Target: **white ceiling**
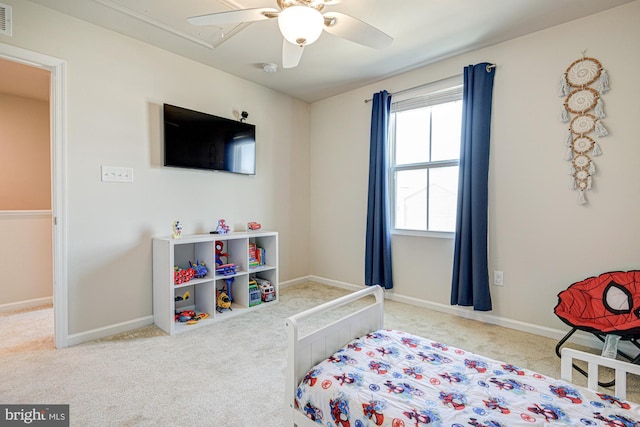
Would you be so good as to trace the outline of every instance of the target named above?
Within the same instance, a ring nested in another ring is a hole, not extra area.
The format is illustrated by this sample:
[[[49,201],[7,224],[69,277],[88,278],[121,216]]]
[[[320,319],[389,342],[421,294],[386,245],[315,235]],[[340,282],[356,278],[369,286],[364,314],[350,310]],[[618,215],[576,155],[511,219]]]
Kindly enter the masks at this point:
[[[360,19],[392,36],[395,40],[390,47],[380,50],[371,49],[323,32],[318,41],[306,47],[298,68],[285,69],[280,68],[282,39],[275,19],[220,28],[191,26],[186,17],[236,9],[263,7],[276,7],[276,0],[31,0],[37,3],[187,57],[248,80],[309,102],[315,101],[389,77],[451,56],[491,45],[618,6],[636,0],[343,0],[338,4],[325,7],[324,11],[338,11]],[[276,63],[279,67],[278,73],[267,73],[262,70],[263,63]]]

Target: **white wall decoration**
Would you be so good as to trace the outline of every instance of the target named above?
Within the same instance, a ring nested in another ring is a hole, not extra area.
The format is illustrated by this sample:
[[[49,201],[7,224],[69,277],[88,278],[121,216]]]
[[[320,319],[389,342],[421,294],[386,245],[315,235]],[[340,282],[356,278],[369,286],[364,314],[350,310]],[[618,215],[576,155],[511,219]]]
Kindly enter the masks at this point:
[[[570,162],[571,189],[579,191],[578,203],[583,206],[588,202],[584,193],[592,188],[592,177],[596,172],[595,165],[592,158],[603,154],[597,141],[591,134],[602,138],[609,133],[600,120],[606,117],[601,94],[606,94],[609,90],[608,72],[602,68],[600,61],[593,58],[585,57],[583,52],[582,58],[575,61],[568,67],[562,78],[558,96],[565,97],[561,117],[562,123],[569,123],[565,144],[567,148],[566,160]],[[597,82],[597,89],[590,87]]]

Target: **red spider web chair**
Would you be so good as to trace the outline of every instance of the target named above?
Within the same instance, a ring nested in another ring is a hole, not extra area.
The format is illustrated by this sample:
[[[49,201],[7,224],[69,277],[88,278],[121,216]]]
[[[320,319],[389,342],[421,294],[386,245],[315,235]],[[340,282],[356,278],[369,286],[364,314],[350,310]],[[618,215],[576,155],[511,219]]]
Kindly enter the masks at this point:
[[[556,353],[560,358],[560,351],[565,342],[578,330],[591,333],[604,343],[607,335],[617,335],[621,341],[628,341],[640,350],[640,292],[640,270],[608,272],[595,277],[591,277],[571,285],[565,290],[558,294],[558,302],[553,311],[561,320],[573,328],[556,345]],[[633,363],[640,363],[640,354],[632,356],[620,350],[616,350],[618,354]],[[574,368],[583,375],[587,376],[587,372],[574,364]],[[608,387],[614,384],[614,381],[607,383],[600,383],[601,386]]]

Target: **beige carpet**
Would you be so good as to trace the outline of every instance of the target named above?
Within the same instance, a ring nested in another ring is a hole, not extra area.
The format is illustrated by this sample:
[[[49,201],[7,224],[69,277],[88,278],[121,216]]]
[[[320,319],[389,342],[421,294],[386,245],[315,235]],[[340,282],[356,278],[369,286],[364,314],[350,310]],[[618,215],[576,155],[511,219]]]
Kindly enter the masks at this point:
[[[62,350],[55,350],[41,346],[0,354],[0,403],[69,404],[71,426],[282,426],[286,347],[284,318],[349,292],[318,284],[309,283],[283,289],[278,304],[174,336],[168,336],[153,326]],[[386,327],[404,330],[553,376],[559,377],[559,360],[554,353],[554,340],[390,301],[386,301]],[[629,397],[637,402],[640,395],[638,386],[633,384]]]
[[[0,313],[0,356],[15,352],[21,352],[35,350],[51,350],[54,348],[53,337],[54,330],[53,309],[51,305],[29,309]]]

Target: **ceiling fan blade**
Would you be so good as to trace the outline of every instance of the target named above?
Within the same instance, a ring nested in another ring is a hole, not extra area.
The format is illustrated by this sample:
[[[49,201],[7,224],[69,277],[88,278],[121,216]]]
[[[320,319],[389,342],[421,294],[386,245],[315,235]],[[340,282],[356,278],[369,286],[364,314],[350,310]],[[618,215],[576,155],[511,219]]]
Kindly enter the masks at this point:
[[[197,16],[187,18],[188,22],[193,25],[203,26],[204,25],[216,26],[246,22],[250,22],[269,19],[279,12],[277,9],[271,8],[254,8],[250,9],[245,9],[228,11]],[[266,16],[270,13],[272,16]]]
[[[282,64],[283,68],[293,68],[298,65],[304,50],[304,47],[289,42],[285,39],[283,39],[282,52]]]
[[[393,38],[380,30],[354,17],[338,12],[324,12],[325,23],[324,30],[331,34],[365,46],[379,49],[387,47],[393,42]]]

